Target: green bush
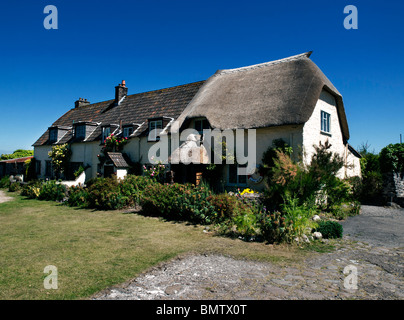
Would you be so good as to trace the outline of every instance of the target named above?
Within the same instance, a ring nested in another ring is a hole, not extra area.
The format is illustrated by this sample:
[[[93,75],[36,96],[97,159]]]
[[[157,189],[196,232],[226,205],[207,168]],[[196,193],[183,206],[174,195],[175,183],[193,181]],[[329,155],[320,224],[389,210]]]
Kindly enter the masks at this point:
[[[12,192],[20,191],[22,189],[20,183],[16,182],[14,182],[9,185],[9,190],[7,191]]]
[[[67,189],[65,185],[58,183],[54,180],[50,180],[43,183],[41,185],[40,190],[38,198],[39,200],[56,201],[63,201],[66,197],[67,193]]]
[[[142,208],[146,213],[159,216],[170,219],[176,219],[180,218],[180,213],[176,211],[175,200],[184,187],[184,186],[177,184],[170,185],[157,183],[155,184],[151,184],[146,187],[143,192],[141,200]]]
[[[281,211],[284,216],[286,220],[286,224],[290,227],[288,231],[290,233],[292,233],[287,236],[290,238],[301,237],[305,234],[310,232],[311,230],[317,224],[311,219],[317,212],[316,208],[312,205],[305,204],[299,205],[298,199],[287,196],[285,199],[285,203],[281,205]]]
[[[31,199],[37,199],[39,196],[41,188],[42,183],[38,180],[33,180],[26,184],[24,185],[22,189],[21,194],[23,196],[25,196]]]
[[[174,201],[174,209],[182,219],[196,223],[209,224],[216,221],[217,215],[215,208],[211,203],[209,199],[212,193],[206,185],[199,186],[195,186],[190,184],[180,186],[178,193]]]
[[[9,176],[5,176],[1,178],[0,181],[0,188],[9,188],[10,184]]]
[[[317,227],[312,230],[316,231],[321,233],[323,238],[327,239],[332,238],[342,238],[343,234],[343,228],[341,224],[335,221],[320,221]]]
[[[88,207],[88,197],[89,197],[87,189],[83,187],[79,186],[73,186],[68,189],[68,199],[66,202],[67,205],[74,207]]]
[[[380,153],[379,159],[380,167],[382,172],[392,172],[390,171],[399,172],[404,172],[404,143],[399,143],[395,144],[390,144],[382,149]]]
[[[212,206],[213,206],[214,210],[216,213],[216,222],[222,222],[226,220],[231,219],[235,216],[238,203],[238,199],[234,196],[232,196],[228,194],[219,194],[217,195],[212,195],[207,199]]]
[[[109,210],[120,209],[124,207],[129,206],[132,204],[129,197],[121,194],[118,180],[114,177],[107,178],[100,178],[94,181],[88,189],[88,207],[93,208],[104,210]]]
[[[128,197],[130,201],[129,202],[133,204],[140,204],[141,200],[142,193],[147,186],[152,184],[156,184],[158,183],[144,176],[128,175],[119,183],[120,191],[122,195]]]
[[[271,243],[279,243],[284,241],[288,242],[292,240],[293,228],[293,222],[287,221],[285,216],[278,211],[271,213],[267,213],[265,208],[259,220],[260,227],[263,238],[267,241]]]
[[[80,165],[80,167],[74,172],[74,176],[76,180],[85,170],[85,168],[84,167]]]
[[[250,208],[246,207],[239,211],[238,211],[236,215],[232,218],[232,222],[234,226],[234,230],[236,234],[245,238],[249,239],[259,234],[259,220],[257,214]]]

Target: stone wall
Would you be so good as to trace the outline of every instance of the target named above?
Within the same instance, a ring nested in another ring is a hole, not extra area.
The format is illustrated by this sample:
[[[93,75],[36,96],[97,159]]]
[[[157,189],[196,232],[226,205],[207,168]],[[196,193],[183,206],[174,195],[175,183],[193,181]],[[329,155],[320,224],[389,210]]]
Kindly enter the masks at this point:
[[[386,198],[387,202],[393,202],[398,204],[402,207],[404,207],[404,172],[400,173],[390,172],[392,173],[383,174],[383,196]]]

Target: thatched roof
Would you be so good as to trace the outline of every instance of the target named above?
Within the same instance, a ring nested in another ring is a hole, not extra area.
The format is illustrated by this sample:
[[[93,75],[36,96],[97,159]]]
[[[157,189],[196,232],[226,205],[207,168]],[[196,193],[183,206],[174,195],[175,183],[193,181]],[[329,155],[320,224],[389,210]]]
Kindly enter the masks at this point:
[[[206,117],[213,128],[217,128],[221,130],[242,128],[246,129],[286,125],[295,125],[304,124],[310,117],[323,89],[329,91],[336,99],[341,128],[345,139],[349,140],[349,131],[341,94],[338,91],[318,67],[309,59],[311,52],[279,60],[241,68],[218,71],[206,81],[178,119],[180,127],[193,117]]]

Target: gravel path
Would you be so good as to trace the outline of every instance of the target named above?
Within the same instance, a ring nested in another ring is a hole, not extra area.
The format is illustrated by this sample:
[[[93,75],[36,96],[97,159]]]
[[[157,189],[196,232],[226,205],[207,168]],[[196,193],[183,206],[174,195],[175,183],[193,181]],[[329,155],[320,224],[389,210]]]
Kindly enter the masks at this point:
[[[178,258],[152,269],[125,285],[109,289],[95,295],[92,299],[254,299],[317,299],[404,299],[404,258],[403,233],[398,232],[404,220],[404,210],[388,209],[364,206],[360,216],[350,218],[343,223],[346,232],[343,239],[336,243],[336,248],[332,253],[313,254],[302,263],[283,266],[273,263],[238,260],[220,255],[191,255]],[[348,266],[357,270],[357,289],[348,287],[343,283],[353,276],[352,271],[344,275],[344,269]]]
[[[12,200],[13,198],[6,196],[5,192],[1,190],[0,191],[0,203],[1,203]]]
[[[362,213],[359,215],[348,219],[342,223],[344,230],[344,235],[352,239],[366,242],[376,246],[395,247],[404,247],[404,209],[394,209],[372,206],[362,206]]]

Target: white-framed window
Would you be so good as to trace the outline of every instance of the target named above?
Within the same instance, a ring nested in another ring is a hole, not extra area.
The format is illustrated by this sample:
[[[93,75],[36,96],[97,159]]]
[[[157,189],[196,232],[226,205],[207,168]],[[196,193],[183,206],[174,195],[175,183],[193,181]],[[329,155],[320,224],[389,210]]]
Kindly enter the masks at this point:
[[[111,134],[111,129],[108,125],[108,127],[103,127],[102,130],[102,138],[101,142],[104,143],[105,143],[106,138]]]
[[[150,120],[149,123],[149,132],[148,141],[157,141],[158,139],[158,135],[162,129],[162,120]]]
[[[228,165],[228,185],[235,186],[246,186],[247,184],[247,176],[245,175],[238,175],[238,168],[245,168],[248,166],[246,165],[235,164],[232,164]]]
[[[331,115],[328,113],[324,111],[321,111],[321,131],[323,132],[330,133],[331,128],[330,119]]]
[[[75,137],[79,139],[84,139],[86,134],[86,125],[82,124],[84,125],[76,125],[75,130]]]
[[[51,143],[56,142],[57,142],[58,133],[58,129],[56,128],[51,128],[53,129],[49,129],[49,140]]]
[[[133,132],[133,126],[125,126],[127,127],[123,127],[123,137],[128,138]]]

